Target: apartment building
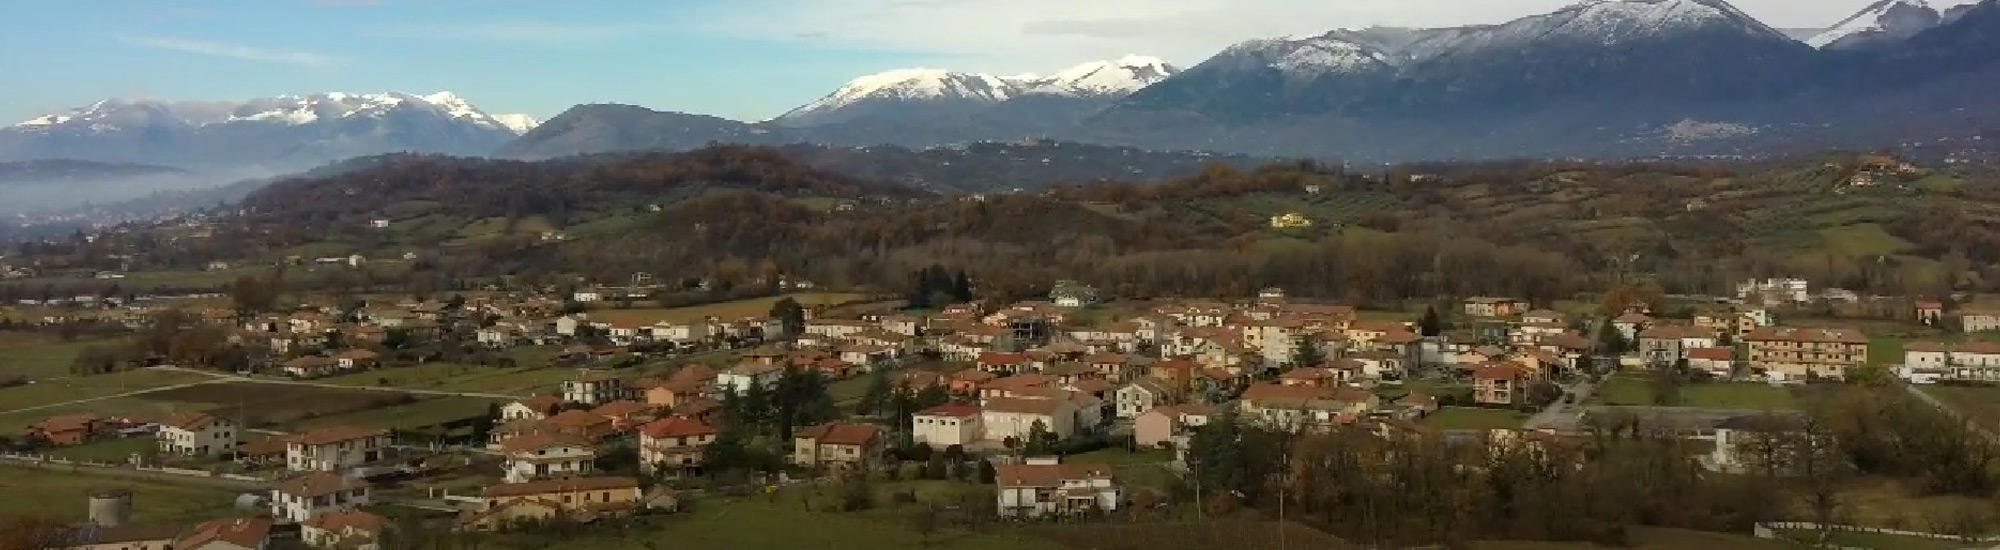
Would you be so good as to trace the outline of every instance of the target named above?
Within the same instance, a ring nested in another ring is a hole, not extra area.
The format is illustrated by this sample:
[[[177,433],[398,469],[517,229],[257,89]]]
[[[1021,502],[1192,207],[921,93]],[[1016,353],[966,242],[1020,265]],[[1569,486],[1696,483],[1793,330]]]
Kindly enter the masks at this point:
[[[1844,380],[1848,369],[1865,365],[1868,358],[1868,337],[1859,330],[1838,328],[1763,327],[1750,332],[1742,338],[1747,350],[1746,361],[1749,369],[1762,372],[1773,381],[1802,382],[1810,378]]]

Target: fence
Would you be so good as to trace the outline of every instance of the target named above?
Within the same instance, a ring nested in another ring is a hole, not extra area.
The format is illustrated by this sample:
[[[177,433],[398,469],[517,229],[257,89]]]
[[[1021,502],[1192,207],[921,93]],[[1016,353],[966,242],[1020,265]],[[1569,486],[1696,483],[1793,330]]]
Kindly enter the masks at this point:
[[[1779,530],[1819,531],[1823,528],[1832,531],[1867,533],[1956,542],[1966,542],[1976,544],[2000,544],[2000,535],[1993,535],[1973,537],[1963,537],[1954,535],[1849,525],[1826,525],[1810,522],[1772,522],[1756,524],[1753,533],[1756,538],[1767,539],[1780,538]]]
[[[72,470],[88,469],[104,473],[154,478],[166,481],[189,478],[200,478],[249,488],[254,485],[269,484],[269,480],[251,476],[181,468],[144,466],[128,464],[66,459],[54,456],[12,453],[0,453],[0,461],[41,468],[67,467]]]

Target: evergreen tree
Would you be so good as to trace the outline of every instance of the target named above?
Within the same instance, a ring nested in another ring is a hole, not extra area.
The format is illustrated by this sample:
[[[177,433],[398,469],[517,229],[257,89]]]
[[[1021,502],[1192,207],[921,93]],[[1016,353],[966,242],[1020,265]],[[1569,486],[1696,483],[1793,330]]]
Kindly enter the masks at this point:
[[[960,302],[969,302],[973,300],[974,296],[971,282],[969,276],[965,270],[961,269],[957,271],[952,288],[953,297]]]
[[[934,384],[926,387],[915,394],[915,406],[920,410],[946,404],[950,402],[949,390],[944,386],[939,384]]]
[[[1420,319],[1418,323],[1421,335],[1428,337],[1435,337],[1441,335],[1443,330],[1442,319],[1436,310],[1434,305],[1427,307],[1426,311]]]
[[[742,427],[735,423],[727,423],[720,427],[714,440],[703,451],[703,466],[707,473],[712,476],[731,470],[749,467],[749,452],[747,438],[742,432]]]
[[[1041,420],[1035,420],[1031,426],[1027,437],[1023,444],[1027,456],[1042,456],[1053,454],[1060,438]]]
[[[880,414],[885,412],[890,403],[891,397],[895,390],[891,382],[888,369],[882,368],[874,368],[869,374],[870,378],[868,386],[857,407],[857,412],[862,415],[869,416]]]
[[[1291,361],[1293,366],[1298,368],[1317,366],[1326,361],[1325,353],[1320,349],[1318,337],[1313,335],[1302,335],[1297,338],[1297,343]]]
[[[788,339],[797,337],[803,333],[806,323],[804,307],[795,299],[788,296],[777,301],[769,313],[770,317],[779,321],[782,327],[783,337]]]
[[[1624,335],[1615,324],[1607,320],[1601,325],[1597,341],[1597,353],[1609,355],[1621,354],[1628,349],[1628,343]]]

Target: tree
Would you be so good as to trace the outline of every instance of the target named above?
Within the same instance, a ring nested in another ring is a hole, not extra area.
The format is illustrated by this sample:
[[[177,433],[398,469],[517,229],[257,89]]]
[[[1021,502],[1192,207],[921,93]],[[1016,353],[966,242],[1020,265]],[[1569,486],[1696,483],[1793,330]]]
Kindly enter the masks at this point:
[[[1435,337],[1441,335],[1443,331],[1443,324],[1441,318],[1436,310],[1434,304],[1426,308],[1425,312],[1418,323],[1421,335],[1428,337]]]
[[[804,332],[806,324],[804,307],[794,298],[787,296],[774,303],[769,313],[770,317],[780,322],[783,337],[787,339],[796,338]]]
[[[896,391],[891,382],[888,369],[880,368],[871,369],[869,384],[856,408],[859,415],[870,416],[886,412],[890,404],[893,395]]]
[[[1664,364],[1653,367],[1648,383],[1651,400],[1653,405],[1670,407],[1682,405],[1683,401],[1681,375],[1674,366]]]
[[[912,518],[912,529],[920,534],[920,545],[927,548],[932,545],[932,536],[939,528],[941,523],[935,509],[929,506],[925,506],[916,512]]]
[[[230,295],[232,302],[239,313],[245,315],[251,315],[272,310],[276,304],[277,294],[275,282],[263,281],[248,275],[238,276],[231,286]]]
[[[738,425],[732,422],[723,424],[718,430],[715,438],[711,444],[703,449],[702,463],[705,470],[711,477],[732,470],[751,467],[747,438]]]
[[[994,464],[988,459],[981,459],[978,463],[978,479],[980,484],[989,485],[994,484],[997,476],[997,470]]]
[[[1600,325],[1597,341],[1598,354],[1611,355],[1621,354],[1627,350],[1629,345],[1623,333],[1613,322],[1607,320]]]
[[[1297,342],[1291,360],[1293,366],[1298,368],[1318,366],[1326,361],[1325,352],[1320,348],[1318,337],[1313,335],[1301,335],[1296,338]]]
[[[1054,432],[1042,421],[1038,419],[1031,425],[1026,439],[1023,444],[1025,454],[1032,456],[1041,456],[1053,454],[1057,445],[1060,441],[1060,436]]]
[[[964,269],[959,269],[957,273],[952,285],[951,293],[954,299],[960,302],[969,302],[973,300],[975,296],[973,292],[972,284],[968,274]]]

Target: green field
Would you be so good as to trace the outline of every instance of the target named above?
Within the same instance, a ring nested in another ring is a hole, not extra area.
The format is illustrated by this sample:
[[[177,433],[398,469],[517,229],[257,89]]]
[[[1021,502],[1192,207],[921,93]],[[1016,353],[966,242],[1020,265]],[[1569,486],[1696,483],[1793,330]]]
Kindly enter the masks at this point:
[[[24,334],[8,334],[0,337],[0,377],[19,375],[35,380],[69,376],[71,367],[76,357],[91,346],[118,346],[126,343],[119,339],[97,340],[81,340],[73,342],[62,342],[53,338]]]
[[[1969,548],[1984,548],[1989,545],[1971,544],[1938,539],[1852,531],[1835,531],[1829,534],[1827,542],[1842,547],[1875,550],[1959,550]],[[1807,544],[1817,541],[1820,534],[1816,532],[1795,530],[1779,530],[1780,536]]]
[[[103,489],[126,488],[133,491],[133,519],[135,523],[168,523],[185,524],[243,514],[232,506],[238,491],[204,485],[174,483],[5,465],[0,465],[0,495],[0,516],[38,516],[65,521],[81,521],[87,518],[87,496]]]
[[[1903,363],[1905,347],[1910,339],[1898,336],[1875,335],[1870,337],[1868,352],[1868,362],[1872,365],[1893,365]]]
[[[651,324],[659,322],[687,322],[700,320],[711,316],[726,320],[766,316],[780,297],[759,298],[675,308],[601,309],[588,312],[591,320],[601,322]],[[795,293],[788,295],[807,307],[818,305],[834,305],[867,298],[866,295],[850,293]]]
[[[1130,486],[1147,488],[1166,493],[1178,484],[1178,478],[1166,465],[1174,460],[1174,452],[1165,450],[1145,450],[1133,452],[1120,448],[1111,448],[1065,457],[1061,460],[1067,463],[1099,463],[1111,466],[1120,481]]]
[[[1632,545],[1624,550],[1798,550],[1799,546],[1781,541],[1758,539],[1745,535],[1644,527],[1631,528]],[[1584,543],[1568,543],[1509,541],[1486,541],[1472,544],[1471,550],[1603,550],[1607,547]]]
[[[30,385],[0,389],[0,414],[7,414],[21,409],[78,400],[102,397],[211,379],[199,374],[152,370],[132,370],[107,374],[46,380]]]
[[[388,387],[478,393],[514,393],[555,384],[575,376],[576,371],[572,369],[541,367],[498,368],[446,363],[434,363],[408,367],[387,368],[315,380],[316,382],[355,387]]]
[[[1918,388],[1923,392],[1941,401],[1956,412],[1973,422],[1989,430],[2000,431],[2000,387],[1926,385]]]
[[[1465,430],[1518,429],[1532,415],[1518,411],[1464,407],[1444,407],[1422,420],[1422,424],[1436,429]]]
[[[579,536],[562,538],[528,535],[507,535],[493,542],[509,547],[535,547],[553,550],[649,550],[656,547],[680,550],[770,550],[784,549],[849,550],[930,549],[943,550],[1058,550],[1066,547],[1047,540],[1006,531],[997,526],[980,535],[946,529],[934,534],[928,547],[907,519],[916,508],[888,509],[889,503],[881,503],[884,508],[860,513],[832,512],[821,509],[836,502],[831,496],[815,497],[809,510],[795,488],[770,497],[704,499],[694,504],[693,512],[665,519],[656,526],[623,533],[610,530],[591,530]]]
[[[73,460],[84,460],[120,464],[124,464],[134,453],[143,454],[158,447],[157,440],[149,436],[106,440],[78,446],[59,448],[49,453],[61,458]]]
[[[1801,405],[1788,388],[1756,383],[1688,383],[1681,385],[1682,407],[1699,408],[1781,410],[1797,410]],[[1597,388],[1593,400],[1604,405],[1619,406],[1654,406],[1652,391],[1645,379],[1637,376],[1613,376]]]
[[[1889,233],[1876,223],[1860,223],[1822,228],[1818,231],[1825,249],[1851,256],[1860,257],[1892,255],[1913,247],[1911,243]]]

